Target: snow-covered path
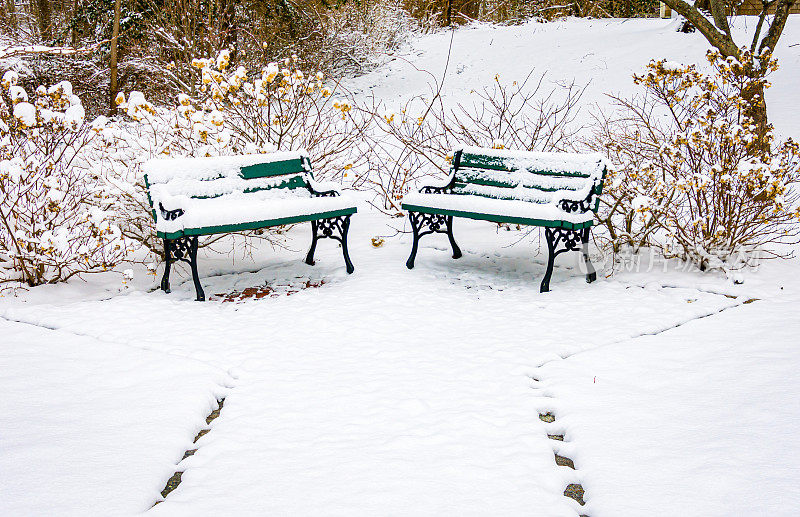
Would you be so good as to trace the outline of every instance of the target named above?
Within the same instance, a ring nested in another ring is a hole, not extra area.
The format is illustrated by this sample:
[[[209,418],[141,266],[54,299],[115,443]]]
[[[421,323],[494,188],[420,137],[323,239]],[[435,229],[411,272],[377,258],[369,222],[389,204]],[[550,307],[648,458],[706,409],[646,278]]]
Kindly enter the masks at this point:
[[[238,283],[259,284],[262,278],[328,278],[326,285],[290,296],[235,305],[191,302],[190,281],[172,295],[135,293],[103,301],[6,309],[2,316],[111,342],[187,357],[227,369],[236,380],[210,433],[197,442],[198,452],[181,463],[182,484],[151,512],[158,515],[279,514],[374,514],[523,515],[539,508],[542,515],[575,515],[578,505],[561,494],[568,483],[580,481],[580,473],[554,464],[553,447],[538,416],[542,402],[532,387],[531,373],[547,359],[667,328],[742,302],[692,289],[667,289],[606,281],[587,286],[577,270],[559,269],[550,294],[537,293],[543,266],[532,260],[531,244],[501,249],[516,236],[497,234],[491,225],[464,222],[458,235],[466,256],[455,262],[434,238],[421,251],[415,271],[405,270],[406,238],[392,240],[381,249],[368,248],[369,217],[354,230],[356,275],[344,275],[337,250],[327,246],[314,269],[301,263],[298,255],[254,275],[230,275],[206,279],[207,292],[229,291]]]

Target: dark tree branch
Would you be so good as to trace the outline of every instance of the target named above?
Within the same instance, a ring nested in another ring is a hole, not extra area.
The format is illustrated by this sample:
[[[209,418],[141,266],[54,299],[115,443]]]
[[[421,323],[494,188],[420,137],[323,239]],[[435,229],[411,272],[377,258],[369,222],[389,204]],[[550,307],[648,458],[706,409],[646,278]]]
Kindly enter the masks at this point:
[[[752,40],[750,49],[752,53],[755,53],[756,49],[763,25],[763,23],[768,13],[769,8],[774,4],[776,0],[762,0],[762,10],[759,16],[759,20]]]
[[[683,0],[664,0],[664,3],[686,18],[689,22],[693,24],[713,46],[719,50],[723,56],[728,57],[732,56],[738,58],[740,54],[738,48],[729,33],[730,31],[726,20],[723,30],[727,27],[727,32],[721,32],[694,6],[689,4]],[[723,3],[719,0],[711,0],[711,3]],[[712,12],[716,9],[712,7]]]
[[[766,52],[772,54],[785,26],[791,8],[796,0],[778,0],[778,2],[772,23],[766,35],[759,46],[759,53]]]

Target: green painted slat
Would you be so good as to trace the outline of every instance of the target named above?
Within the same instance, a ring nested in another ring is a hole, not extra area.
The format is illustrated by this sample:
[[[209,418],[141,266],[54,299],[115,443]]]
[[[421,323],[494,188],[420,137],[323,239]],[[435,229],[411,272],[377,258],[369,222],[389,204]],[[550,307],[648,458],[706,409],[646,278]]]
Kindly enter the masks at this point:
[[[301,175],[297,175],[281,181],[281,183],[272,186],[264,187],[245,188],[242,192],[245,193],[251,193],[265,190],[280,189],[284,188],[289,189],[303,188],[307,186],[305,178]],[[211,199],[223,196],[224,194],[216,194],[218,195],[204,196],[191,196],[192,199]]]
[[[158,238],[173,239],[185,236],[195,236],[234,232],[264,228],[272,226],[278,226],[296,223],[342,216],[349,215],[357,213],[357,207],[347,208],[347,209],[295,216],[269,220],[256,221],[252,222],[197,228],[188,228],[178,232],[157,232]]]
[[[571,230],[576,230],[590,227],[594,224],[592,220],[582,223],[573,223],[565,221],[548,220],[544,220],[486,214],[433,208],[402,203],[402,208],[408,211],[433,214],[438,214],[457,217],[461,217],[479,220],[484,220],[493,222],[548,227],[560,227]]]
[[[511,166],[516,160],[508,158],[467,153],[462,153],[458,169],[470,167],[510,172],[517,169]],[[588,178],[589,174],[576,171],[565,172],[559,171],[549,171],[533,169],[526,169],[528,173],[551,176],[562,176]]]
[[[491,199],[506,200],[514,200],[538,204],[543,204],[548,201],[535,201],[522,199],[514,196],[512,192],[507,195],[492,195],[484,193],[479,193],[471,191],[465,191],[459,189],[466,189],[469,185],[461,183],[454,183],[453,195],[459,195],[474,196]]]
[[[268,177],[284,175],[303,172],[307,172],[302,158],[265,163],[258,164],[242,167],[240,170],[240,174],[243,178],[248,179]]]
[[[455,177],[456,185],[461,185],[472,184],[476,185],[512,189],[518,187],[514,183],[497,180],[488,180],[469,175],[462,174],[463,171],[457,171]],[[558,188],[546,187],[539,185],[532,184],[528,185],[524,185],[523,188],[533,189],[543,192],[555,192],[561,190],[578,190],[575,188]]]
[[[151,209],[151,213],[154,221],[157,221],[157,216],[150,193],[150,185],[149,180],[147,175],[145,173],[144,178],[146,189],[146,193],[148,202]]]
[[[481,182],[475,181],[459,181],[458,176],[456,176],[454,187],[466,188],[470,185],[478,185],[482,187],[489,187],[506,188],[510,190],[518,188],[512,185],[504,185],[496,182],[488,181]],[[557,192],[560,190],[570,190],[574,192],[579,189],[569,188],[552,188],[532,186],[527,185],[521,188],[533,190],[540,192]],[[468,192],[474,196],[495,197],[484,194],[478,194],[474,192]],[[499,198],[502,199],[518,199],[516,198]]]

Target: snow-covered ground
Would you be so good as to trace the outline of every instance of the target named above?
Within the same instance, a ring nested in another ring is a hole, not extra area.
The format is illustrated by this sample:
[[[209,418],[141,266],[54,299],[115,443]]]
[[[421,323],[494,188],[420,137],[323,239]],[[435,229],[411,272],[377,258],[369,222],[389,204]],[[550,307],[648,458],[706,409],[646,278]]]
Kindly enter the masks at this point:
[[[308,224],[291,229],[287,249],[258,248],[253,257],[201,256],[200,271],[209,302],[196,303],[188,275],[174,275],[171,295],[153,290],[158,280],[139,267],[126,287],[112,274],[0,297],[0,515],[264,515],[712,515],[791,515],[797,511],[800,405],[796,404],[800,286],[797,261],[769,262],[737,286],[723,276],[641,264],[587,286],[573,256],[560,256],[549,294],[537,292],[545,261],[538,233],[499,230],[490,223],[457,220],[455,233],[465,257],[452,261],[444,236],[423,239],[414,271],[403,266],[411,243],[404,220],[387,219],[362,203],[350,229],[354,275],[345,274],[340,251],[332,241],[320,241],[316,267],[301,262],[310,239]],[[675,34],[664,21],[570,21],[566,23],[458,30],[450,68],[465,89],[496,74],[526,74],[532,63],[556,79],[594,78],[586,99],[601,99],[600,92],[630,88],[630,74],[652,58],[701,59],[705,50],[699,36]],[[401,58],[357,82],[388,100],[425,91],[427,86]],[[404,59],[437,74],[450,38],[439,33],[417,40]],[[782,130],[798,132],[787,85],[774,87],[769,106]],[[780,54],[786,67],[800,55],[800,47],[787,47],[800,36],[800,17],[791,18]],[[224,304],[219,298],[265,284],[275,288],[275,296]],[[207,434],[192,443],[218,399],[225,396],[225,406]],[[161,504],[160,490],[175,469],[183,472],[181,484]],[[584,508],[562,494],[571,482],[585,487]],[[577,470],[555,464],[554,452],[572,459]],[[553,413],[555,423],[542,422],[539,413]],[[382,248],[370,245],[374,236],[386,238]],[[547,434],[564,434],[564,442],[548,439]],[[184,450],[198,451],[181,462]]]
[[[414,45],[383,67],[353,81],[349,86],[364,95],[371,95],[386,103],[389,111],[400,109],[413,96],[431,96],[431,85],[442,80],[445,71],[442,94],[445,103],[471,105],[475,98],[472,92],[490,84],[496,78],[506,84],[523,81],[533,69],[535,79],[544,74],[542,93],[560,85],[575,84],[586,89],[582,97],[582,112],[576,122],[590,122],[589,114],[595,105],[604,110],[611,104],[606,94],[628,96],[636,92],[631,74],[642,73],[650,59],[666,59],[682,63],[695,63],[702,67],[708,66],[705,55],[709,45],[699,32],[687,34],[676,32],[678,20],[628,19],[571,19],[560,23],[532,23],[508,27],[481,25],[430,35],[415,41]],[[800,16],[790,16],[775,54],[781,68],[771,76],[772,87],[767,94],[767,104],[771,121],[781,133],[796,137],[800,131],[800,106],[796,92],[800,66]],[[733,34],[740,45],[749,45],[758,17],[741,16],[731,20]]]

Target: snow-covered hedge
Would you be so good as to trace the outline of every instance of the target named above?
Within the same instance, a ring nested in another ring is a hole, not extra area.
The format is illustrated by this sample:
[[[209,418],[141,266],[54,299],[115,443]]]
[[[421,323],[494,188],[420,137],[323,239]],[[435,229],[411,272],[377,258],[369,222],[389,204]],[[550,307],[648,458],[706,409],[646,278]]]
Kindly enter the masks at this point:
[[[86,160],[84,152],[97,137],[98,128],[86,122],[80,99],[72,93],[72,85],[66,81],[49,88],[41,86],[31,95],[19,85],[16,73],[7,71],[0,86],[0,282],[19,281],[32,285],[65,280],[76,274],[108,270],[124,257],[131,246],[110,218],[116,205],[115,189],[105,182],[99,170]]]
[[[726,59],[709,51],[710,73],[703,73],[694,66],[661,61],[651,62],[645,74],[635,76],[635,82],[644,88],[644,95],[633,99],[617,99],[620,114],[601,119],[595,147],[606,152],[617,167],[608,177],[607,202],[600,214],[616,251],[622,245],[658,247],[667,257],[675,257],[693,262],[700,268],[734,268],[750,261],[757,252],[779,254],[779,243],[795,242],[798,235],[800,163],[797,143],[790,140],[775,143],[771,125],[765,127],[746,115],[751,112],[746,93],[768,85],[765,79],[748,77],[746,66],[731,58]]]

